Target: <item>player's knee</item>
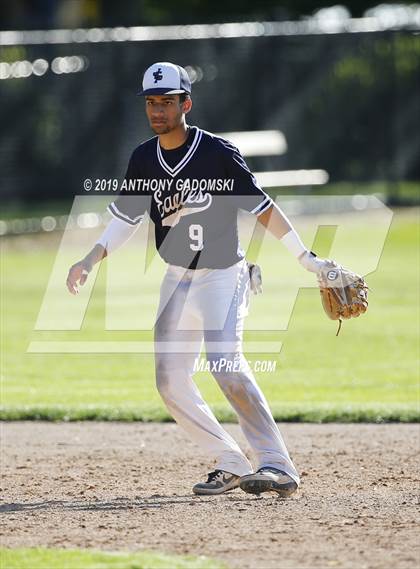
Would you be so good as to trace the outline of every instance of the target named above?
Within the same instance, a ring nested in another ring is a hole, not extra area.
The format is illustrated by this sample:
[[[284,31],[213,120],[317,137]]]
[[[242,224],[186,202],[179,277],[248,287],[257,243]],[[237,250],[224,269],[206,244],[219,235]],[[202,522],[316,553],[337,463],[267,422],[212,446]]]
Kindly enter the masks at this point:
[[[235,377],[239,374],[246,372],[246,362],[241,354],[232,354],[228,353],[226,354],[214,354],[208,355],[208,360],[210,371],[216,379],[227,377]]]
[[[253,377],[246,360],[241,354],[217,354],[208,357],[210,370],[216,380],[222,389],[226,394],[230,394],[236,398],[241,398],[245,392],[251,392],[254,388],[254,382]]]

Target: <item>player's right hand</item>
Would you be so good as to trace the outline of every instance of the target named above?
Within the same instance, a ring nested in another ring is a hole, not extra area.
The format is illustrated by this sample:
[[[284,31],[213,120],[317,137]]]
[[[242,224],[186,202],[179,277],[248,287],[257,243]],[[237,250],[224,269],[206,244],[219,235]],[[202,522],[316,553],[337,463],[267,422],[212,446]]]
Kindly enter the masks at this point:
[[[92,268],[93,267],[83,260],[76,263],[70,268],[66,282],[67,287],[70,293],[74,295],[78,294],[79,290],[79,286],[84,285]]]

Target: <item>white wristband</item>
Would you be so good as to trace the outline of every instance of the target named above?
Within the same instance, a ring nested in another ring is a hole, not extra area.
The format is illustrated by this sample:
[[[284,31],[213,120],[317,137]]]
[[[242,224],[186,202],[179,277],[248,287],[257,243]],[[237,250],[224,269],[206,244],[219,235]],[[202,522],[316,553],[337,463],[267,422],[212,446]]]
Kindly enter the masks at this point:
[[[304,245],[296,231],[292,229],[283,236],[280,240],[284,245],[290,252],[290,253],[296,257],[300,257],[303,254],[308,251]]]

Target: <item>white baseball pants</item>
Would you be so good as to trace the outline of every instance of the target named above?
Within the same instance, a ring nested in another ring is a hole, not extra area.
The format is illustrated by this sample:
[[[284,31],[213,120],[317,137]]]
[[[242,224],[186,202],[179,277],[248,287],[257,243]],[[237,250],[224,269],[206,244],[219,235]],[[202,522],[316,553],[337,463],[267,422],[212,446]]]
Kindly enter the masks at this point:
[[[242,342],[244,319],[248,311],[249,293],[249,274],[247,264],[244,260],[226,269],[208,269],[190,270],[170,265],[162,283],[159,309],[155,332],[155,355],[157,387],[171,415],[193,440],[210,456],[216,460],[216,468],[241,476],[252,473],[253,469],[247,458],[236,442],[219,423],[193,381],[194,365],[204,339],[207,357],[214,377],[237,414],[241,428],[256,458],[256,469],[265,466],[275,467],[287,473],[299,484],[299,477],[265,399],[242,352]]]

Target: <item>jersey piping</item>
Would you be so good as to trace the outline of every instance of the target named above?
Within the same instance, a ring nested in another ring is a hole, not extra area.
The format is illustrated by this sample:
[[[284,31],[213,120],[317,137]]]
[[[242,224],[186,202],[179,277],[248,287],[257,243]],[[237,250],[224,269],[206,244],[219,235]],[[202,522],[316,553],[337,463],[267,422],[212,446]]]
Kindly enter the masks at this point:
[[[143,218],[143,214],[138,216],[133,219],[132,219],[128,216],[120,211],[116,206],[114,202],[110,204],[109,204],[107,208],[110,213],[115,217],[124,221],[129,224],[134,226],[141,222]]]
[[[261,203],[252,210],[251,211],[252,214],[259,215],[261,214],[269,208],[273,203],[272,199],[270,197],[266,197]]]
[[[202,131],[197,128],[193,141],[190,148],[181,161],[172,168],[168,165],[164,159],[159,142],[159,137],[157,137],[157,157],[160,165],[171,177],[175,177],[186,165],[190,161],[197,149],[201,140],[202,136]]]

